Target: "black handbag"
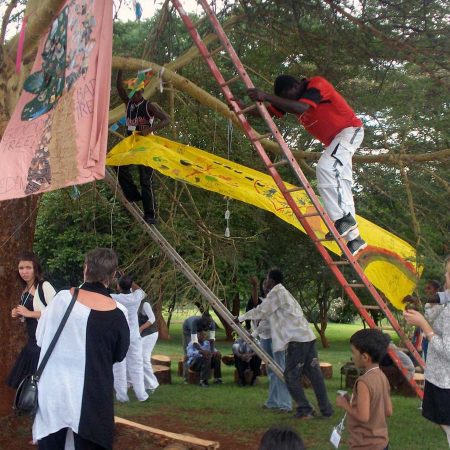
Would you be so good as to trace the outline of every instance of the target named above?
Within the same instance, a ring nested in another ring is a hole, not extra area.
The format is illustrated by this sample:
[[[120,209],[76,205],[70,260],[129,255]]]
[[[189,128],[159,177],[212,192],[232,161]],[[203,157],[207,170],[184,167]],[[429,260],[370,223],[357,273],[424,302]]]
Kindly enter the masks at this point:
[[[38,406],[38,382],[53,350],[72,310],[78,295],[79,289],[75,288],[71,301],[51,342],[35,374],[27,375],[20,384],[16,392],[13,404],[13,408],[18,414],[34,416],[36,414]]]

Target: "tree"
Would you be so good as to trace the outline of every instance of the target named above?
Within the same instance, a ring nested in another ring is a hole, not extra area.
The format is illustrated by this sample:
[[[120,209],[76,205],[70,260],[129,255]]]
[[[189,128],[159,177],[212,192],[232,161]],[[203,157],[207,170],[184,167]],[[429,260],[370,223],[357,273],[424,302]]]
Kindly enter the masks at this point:
[[[220,18],[227,26],[227,33],[257,86],[270,90],[273,77],[282,72],[307,75],[321,74],[331,79],[365,121],[366,136],[362,151],[355,158],[356,202],[361,213],[417,246],[426,270],[425,277],[437,276],[441,257],[449,251],[447,247],[450,137],[448,128],[449,74],[447,37],[449,33],[448,15],[450,6],[441,0],[398,2],[366,0],[362,2],[302,0],[265,1],[245,0],[231,6],[226,3]],[[249,275],[264,273],[270,264],[283,266],[286,272],[302,274],[304,263],[313,255],[299,251],[306,241],[295,232],[283,230],[277,238],[292,237],[285,245],[267,244],[277,230],[276,223],[269,214],[232,202],[232,240],[223,237],[225,201],[177,182],[160,178],[160,213],[164,219],[164,233],[215,292],[231,307],[233,297],[246,298]],[[115,25],[114,69],[136,70],[152,65],[157,73],[164,65],[163,80],[167,89],[161,95],[157,76],[145,93],[171,113],[174,125],[170,132],[171,137],[227,156],[226,128],[229,117],[235,125],[232,159],[258,169],[263,168],[237,127],[237,122],[224,102],[220,100],[220,92],[179,20],[166,4],[160,14],[148,22]],[[125,265],[140,276],[162,309],[176,291],[181,302],[202,301],[186,282],[173,283],[173,267],[144,236],[134,237],[135,230],[127,215],[117,214],[113,236],[108,235],[108,215],[112,207],[114,194],[99,186],[91,196],[89,188],[82,189],[84,210],[76,208],[72,215],[60,208],[59,202],[69,202],[67,193],[56,194],[43,201],[39,223],[53,225],[47,230],[39,228],[36,249],[49,256],[48,266],[59,278],[58,263],[68,266],[74,233],[82,232],[84,237],[77,258],[88,241],[87,236],[93,229],[98,243],[112,241],[120,247]],[[29,72],[39,38],[47,28],[64,0],[12,0],[5,4],[0,39],[0,136],[4,129],[20,93],[22,83]],[[15,272],[13,260],[19,250],[31,247],[39,197],[3,203],[0,212],[1,228],[0,259],[6,262],[0,276],[4,289],[1,295],[2,347],[10,356],[1,362],[11,363],[14,332],[12,321],[7,320],[17,287],[10,274]],[[301,130],[294,118],[279,125],[306,172],[311,175],[321,147]],[[5,41],[8,25],[22,18],[25,6],[27,19],[23,68],[19,76],[14,70],[18,36]],[[322,297],[325,309],[329,290],[320,276],[311,276],[311,285],[304,295]],[[115,122],[124,112],[113,92],[109,122]],[[216,58],[227,78],[234,76],[225,53],[218,51]],[[51,220],[60,210],[76,223],[63,229]],[[217,37],[208,33],[206,24],[200,20],[200,32],[205,35],[210,49],[218,49]],[[47,240],[64,249],[60,258],[51,255]],[[269,141],[262,142],[274,156],[278,151],[277,146]],[[126,245],[126,234],[134,238],[133,245]],[[245,90],[237,85],[237,95],[245,97]],[[55,244],[56,232],[61,234],[61,240]],[[78,276],[75,269],[67,283]],[[117,139],[111,134],[110,146]],[[292,288],[301,290],[293,280]],[[6,364],[0,371],[4,376]]]

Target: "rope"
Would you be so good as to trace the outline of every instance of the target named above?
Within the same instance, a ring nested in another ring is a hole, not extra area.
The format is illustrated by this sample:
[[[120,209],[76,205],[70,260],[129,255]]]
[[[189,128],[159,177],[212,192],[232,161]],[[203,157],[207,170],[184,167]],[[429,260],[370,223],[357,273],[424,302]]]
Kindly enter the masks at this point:
[[[0,250],[8,243],[23,226],[27,223],[34,213],[38,208],[39,204],[39,203],[38,201],[36,205],[34,208],[28,216],[14,231],[1,245],[0,248]]]
[[[113,216],[114,210],[116,203],[117,194],[118,182],[118,177],[120,169],[120,166],[118,166],[115,179],[116,180],[115,187],[113,194],[113,202],[110,215],[110,248],[113,249]]]
[[[228,160],[231,160],[232,138],[233,140],[233,124],[231,119],[228,119],[227,136],[227,156]],[[229,238],[230,236],[229,221],[230,223],[229,197],[227,197],[226,201],[225,222],[226,220],[225,237]]]

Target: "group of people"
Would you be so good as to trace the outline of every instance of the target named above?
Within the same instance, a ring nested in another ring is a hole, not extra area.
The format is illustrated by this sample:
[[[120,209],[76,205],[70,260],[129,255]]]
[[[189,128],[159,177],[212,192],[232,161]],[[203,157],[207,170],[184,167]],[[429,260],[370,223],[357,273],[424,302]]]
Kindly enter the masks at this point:
[[[18,256],[18,276],[23,288],[19,304],[10,311],[12,318],[25,322],[28,339],[5,382],[16,390],[25,376],[35,373],[51,343],[72,299],[76,300],[39,381],[38,407],[33,426],[33,441],[37,442],[39,450],[54,450],[68,448],[87,450],[112,448],[114,424],[113,393],[115,388],[118,401],[128,401],[127,386],[131,383],[139,400],[144,401],[148,396],[147,391],[153,391],[158,385],[151,366],[151,353],[158,335],[153,312],[144,292],[127,276],[123,274],[117,280],[118,260],[114,250],[99,248],[86,253],[84,268],[84,281],[78,289],[61,290],[57,294],[50,283],[43,278],[41,265],[33,252],[24,252]],[[117,285],[119,293],[111,293]]]
[[[118,272],[118,260],[113,250],[100,248],[89,252],[85,257],[84,280],[66,324],[39,382],[39,405],[33,426],[33,437],[41,450],[63,449],[66,443],[73,443],[77,449],[111,448],[113,433],[113,390],[119,401],[128,401],[127,389],[130,382],[138,400],[143,401],[158,384],[151,371],[150,354],[156,340],[155,318],[144,292],[129,276]],[[317,414],[305,395],[300,379],[303,373],[310,379],[322,416],[330,417],[333,413],[318,360],[315,338],[299,304],[283,284],[283,273],[278,269],[271,269],[261,285],[261,295],[251,297],[254,307],[238,318],[240,322],[251,320],[253,334],[284,370],[284,383],[269,370],[269,395],[264,408],[292,411],[292,398],[297,404],[295,417],[304,420],[313,419]],[[386,419],[393,413],[388,380],[380,369],[380,363],[391,343],[389,337],[375,328],[357,331],[350,339],[352,358],[357,367],[364,369],[364,373],[356,381],[352,395],[337,395],[336,406],[346,411],[350,448],[387,449],[389,442]],[[41,266],[34,253],[28,252],[19,256],[18,275],[23,287],[19,304],[10,311],[13,319],[25,321],[28,339],[6,382],[15,389],[26,374],[34,373],[48,348],[75,292],[73,288],[58,292],[43,278]],[[447,434],[450,447],[450,307],[450,257],[445,260],[445,289],[431,294],[426,299],[425,316],[415,309],[408,309],[403,313],[407,322],[421,329],[428,342],[427,362],[422,415],[440,425]],[[185,369],[200,372],[200,386],[206,387],[212,371],[217,384],[222,382],[220,363],[221,357],[215,346],[215,322],[206,311],[201,317],[189,317],[183,324],[183,345],[186,357]],[[259,364],[252,349],[241,340],[237,340],[233,347],[240,382],[245,383],[245,370],[252,370],[251,385],[259,373]],[[110,289],[117,286],[118,294]],[[252,283],[257,293],[257,282]]]
[[[267,102],[268,110],[272,116],[280,118],[287,114],[293,114],[308,132],[316,139],[324,145],[325,149],[316,166],[317,186],[326,212],[334,223],[338,235],[346,241],[349,251],[355,256],[368,245],[359,234],[352,191],[353,180],[352,157],[361,145],[364,135],[363,124],[343,97],[328,80],[320,76],[298,79],[288,75],[279,75],[275,80],[273,94],[254,88],[247,91],[251,100],[259,102]],[[167,126],[170,122],[170,116],[154,104],[143,98],[144,82],[136,81],[137,85],[130,85],[131,91],[128,95],[123,85],[122,72],[119,69],[116,86],[120,97],[126,106],[126,123],[128,136],[134,132],[146,135]],[[150,224],[157,223],[155,200],[152,183],[153,169],[146,166],[138,166],[141,186],[141,193],[137,189],[128,166],[121,166],[118,170],[119,182],[128,201],[133,202],[142,200],[145,220]],[[259,117],[259,110],[253,110],[248,113]],[[326,236],[330,241],[333,237],[330,231]],[[236,101],[244,109],[242,102]]]
[[[303,420],[312,419],[316,413],[306,397],[300,380],[303,373],[311,382],[322,416],[329,417],[334,413],[329,401],[318,359],[314,336],[299,304],[283,285],[283,275],[279,269],[271,269],[262,283],[259,299],[253,294],[246,313],[237,318],[239,322],[252,321],[253,335],[284,371],[284,382],[280,380],[269,370],[269,398],[263,407],[285,411],[291,411],[291,397],[297,404],[295,417]],[[356,381],[352,396],[342,392],[336,399],[336,406],[346,411],[347,425],[350,437],[350,449],[366,449],[387,450],[389,442],[386,418],[393,414],[389,382],[380,367],[380,363],[385,357],[390,346],[395,350],[389,336],[376,329],[364,329],[355,333],[350,340],[353,363],[364,372]],[[427,366],[425,372],[425,385],[422,412],[424,417],[440,425],[447,435],[450,447],[450,309],[447,305],[450,301],[450,256],[445,261],[445,272],[446,282],[444,291],[431,290],[428,282],[426,292],[425,316],[415,309],[405,309],[404,318],[410,324],[421,329],[428,342]],[[253,279],[254,293],[257,283]]]

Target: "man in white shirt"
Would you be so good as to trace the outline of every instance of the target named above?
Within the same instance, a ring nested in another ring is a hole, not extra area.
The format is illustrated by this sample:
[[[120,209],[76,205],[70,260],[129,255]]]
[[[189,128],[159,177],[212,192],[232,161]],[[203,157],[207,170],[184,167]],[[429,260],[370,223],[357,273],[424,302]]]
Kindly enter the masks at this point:
[[[267,296],[262,304],[239,317],[239,321],[250,319],[267,319],[270,324],[273,352],[286,351],[286,363],[284,374],[286,385],[292,397],[298,405],[295,417],[301,419],[309,419],[314,417],[314,410],[305,395],[301,382],[301,377],[304,373],[310,380],[316,396],[322,416],[329,417],[334,413],[328,398],[315,344],[316,338],[309,325],[298,302],[282,284],[284,274],[278,269],[271,269],[268,273],[266,279]]]

